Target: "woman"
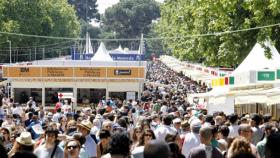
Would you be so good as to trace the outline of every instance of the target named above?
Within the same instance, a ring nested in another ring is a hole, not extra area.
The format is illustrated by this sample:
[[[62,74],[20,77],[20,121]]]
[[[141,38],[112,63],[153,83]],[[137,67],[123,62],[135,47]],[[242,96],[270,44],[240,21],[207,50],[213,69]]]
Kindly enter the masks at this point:
[[[230,146],[228,150],[227,157],[230,158],[237,154],[242,153],[252,153],[252,150],[250,146],[250,143],[246,138],[242,137],[238,137],[234,139]]]
[[[80,150],[81,146],[79,142],[80,141],[78,141],[74,139],[72,139],[68,140],[65,144],[64,151],[64,158],[79,158]]]
[[[109,142],[111,138],[111,135],[109,131],[104,129],[102,129],[99,134],[100,141],[99,142],[97,145],[97,158],[99,158],[103,155],[107,154],[107,150]]]
[[[154,132],[150,129],[146,129],[142,135],[140,139],[138,147],[139,146],[144,146],[150,142],[151,140],[156,139]]]
[[[3,145],[5,148],[8,153],[12,148],[13,144],[11,138],[10,132],[7,128],[3,128],[2,127],[1,132],[3,136]]]
[[[16,152],[23,151],[33,152],[34,146],[33,148],[34,142],[31,137],[31,134],[28,132],[22,132],[20,136],[21,137],[16,138],[16,140],[13,147],[9,153],[8,154],[9,157],[12,157]]]
[[[131,154],[133,158],[136,157],[140,157],[138,156],[143,155],[144,150],[144,146],[150,142],[152,140],[156,139],[154,132],[150,129],[146,129],[148,130],[144,130],[144,132],[141,136],[138,146],[132,150]]]
[[[62,134],[66,131],[67,121],[66,117],[60,117],[59,120],[59,132]]]
[[[132,136],[132,145],[131,149],[133,150],[134,148],[138,146],[141,136],[143,132],[142,131],[142,127],[141,126],[137,126],[133,129]]]

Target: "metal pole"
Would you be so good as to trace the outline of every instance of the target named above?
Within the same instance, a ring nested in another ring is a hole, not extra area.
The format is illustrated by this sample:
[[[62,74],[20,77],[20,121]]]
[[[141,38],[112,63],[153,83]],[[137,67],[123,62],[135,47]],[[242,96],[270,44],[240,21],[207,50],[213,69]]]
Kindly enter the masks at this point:
[[[43,48],[43,61],[45,58],[45,48]]]
[[[10,59],[10,65],[12,62],[12,58],[11,45],[11,41],[10,40],[6,41],[9,43],[9,47]]]
[[[37,54],[36,50],[36,46],[35,49],[35,62],[36,60],[36,52]]]
[[[32,58],[31,55],[31,49],[29,49],[29,57],[30,59],[29,59],[31,63],[31,58]]]

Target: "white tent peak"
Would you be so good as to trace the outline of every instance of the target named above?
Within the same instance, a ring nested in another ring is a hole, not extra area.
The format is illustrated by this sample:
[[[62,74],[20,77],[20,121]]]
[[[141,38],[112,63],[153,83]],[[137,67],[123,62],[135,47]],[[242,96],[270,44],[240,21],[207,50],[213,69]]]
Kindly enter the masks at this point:
[[[83,53],[86,54],[93,54],[93,50],[92,47],[89,33],[87,31],[86,36],[86,44],[85,49]]]
[[[252,70],[271,69],[275,69],[280,67],[280,56],[276,48],[272,45],[270,41],[265,41],[264,44],[265,46],[270,48],[271,55],[271,59],[268,59],[265,55],[265,49],[260,45],[262,44],[256,43],[255,45],[248,55],[238,67],[234,70],[233,74],[235,74]]]
[[[113,61],[113,60],[109,54],[108,54],[105,46],[103,42],[101,42],[99,47],[97,51],[93,57],[90,59],[93,61]]]

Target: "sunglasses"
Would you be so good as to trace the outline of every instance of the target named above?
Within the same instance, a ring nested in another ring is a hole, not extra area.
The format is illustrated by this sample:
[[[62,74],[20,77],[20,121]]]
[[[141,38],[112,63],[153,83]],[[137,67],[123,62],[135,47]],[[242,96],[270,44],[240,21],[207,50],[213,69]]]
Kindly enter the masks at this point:
[[[71,150],[69,149],[75,149],[79,146],[75,145],[77,146],[67,146],[67,149]]]

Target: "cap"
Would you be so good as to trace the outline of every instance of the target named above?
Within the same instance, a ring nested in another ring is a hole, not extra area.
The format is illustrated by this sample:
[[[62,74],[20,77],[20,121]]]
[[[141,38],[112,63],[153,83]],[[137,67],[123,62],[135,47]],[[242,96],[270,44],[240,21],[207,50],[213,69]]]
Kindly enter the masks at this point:
[[[175,118],[177,119],[173,119],[173,124],[180,123],[181,123],[181,119],[179,118]]]

